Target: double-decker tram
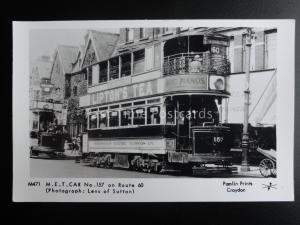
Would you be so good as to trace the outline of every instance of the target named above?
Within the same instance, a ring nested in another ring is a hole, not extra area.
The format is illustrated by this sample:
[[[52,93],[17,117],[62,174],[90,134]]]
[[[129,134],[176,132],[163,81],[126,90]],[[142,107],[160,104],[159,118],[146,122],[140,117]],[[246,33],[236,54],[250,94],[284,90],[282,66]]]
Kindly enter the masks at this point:
[[[93,155],[93,163],[98,166],[128,168],[151,172],[157,172],[167,168],[173,168],[191,171],[232,171],[228,140],[229,128],[222,124],[222,103],[230,95],[226,88],[230,69],[230,65],[227,57],[228,37],[212,34],[204,34],[202,35],[181,35],[154,41],[142,46],[135,46],[107,61],[96,64],[97,68],[87,69],[88,77],[96,77],[99,73],[99,84],[89,86],[89,94],[81,98],[80,105],[86,109],[88,124],[87,132],[83,139],[83,153]]]

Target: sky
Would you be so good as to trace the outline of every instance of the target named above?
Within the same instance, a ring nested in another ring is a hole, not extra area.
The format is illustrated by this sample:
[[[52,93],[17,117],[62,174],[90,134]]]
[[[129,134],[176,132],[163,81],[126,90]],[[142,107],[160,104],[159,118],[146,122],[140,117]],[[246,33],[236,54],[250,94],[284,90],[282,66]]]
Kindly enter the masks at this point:
[[[29,52],[30,62],[32,62],[42,55],[50,55],[52,58],[57,45],[61,44],[68,45],[73,45],[78,46],[84,44],[84,36],[87,30],[79,29],[46,29],[44,30],[38,29],[34,30],[31,30],[29,40],[30,40],[29,47]],[[97,29],[97,30],[107,32],[118,33],[120,30],[111,28],[103,29]]]

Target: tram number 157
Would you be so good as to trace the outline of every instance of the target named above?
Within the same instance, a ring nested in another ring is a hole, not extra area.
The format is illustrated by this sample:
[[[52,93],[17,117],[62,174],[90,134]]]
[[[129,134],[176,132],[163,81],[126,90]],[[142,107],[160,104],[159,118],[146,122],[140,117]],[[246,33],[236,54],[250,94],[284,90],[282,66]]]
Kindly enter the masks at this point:
[[[219,136],[215,136],[213,140],[215,143],[219,143],[223,142],[224,138]]]

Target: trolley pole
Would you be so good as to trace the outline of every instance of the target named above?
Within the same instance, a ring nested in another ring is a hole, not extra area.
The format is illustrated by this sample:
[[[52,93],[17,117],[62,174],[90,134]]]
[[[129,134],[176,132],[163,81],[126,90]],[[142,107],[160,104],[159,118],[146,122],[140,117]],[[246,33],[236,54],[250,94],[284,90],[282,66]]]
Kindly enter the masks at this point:
[[[245,75],[245,80],[244,101],[244,121],[243,125],[242,144],[242,156],[241,171],[243,172],[250,171],[250,169],[248,161],[249,141],[248,125],[249,123],[249,108],[250,100],[249,102],[250,92],[250,69],[251,45],[251,41],[253,33],[251,28],[247,28],[246,39],[246,43],[245,48],[246,52]]]

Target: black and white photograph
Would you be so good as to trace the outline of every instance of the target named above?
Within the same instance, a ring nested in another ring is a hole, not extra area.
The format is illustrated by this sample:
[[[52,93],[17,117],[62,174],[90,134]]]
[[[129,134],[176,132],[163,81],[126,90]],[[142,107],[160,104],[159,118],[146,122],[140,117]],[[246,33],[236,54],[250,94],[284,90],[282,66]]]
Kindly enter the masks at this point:
[[[293,139],[294,99],[293,40],[285,41],[294,31],[294,21],[260,21],[222,20],[162,21],[149,21],[41,22],[15,23],[14,37],[21,38],[18,32],[26,32],[26,38],[20,41],[14,38],[14,112],[20,110],[24,113],[20,119],[15,119],[20,114],[14,114],[14,127],[22,128],[15,132],[14,145],[14,178],[21,176],[25,183],[14,180],[15,199],[29,201],[43,198],[47,201],[155,201],[159,198],[150,195],[160,190],[160,199],[167,201],[228,201],[293,200],[293,143],[286,140]],[[190,188],[192,194],[176,195],[184,186]],[[21,188],[33,194],[25,196],[20,194]],[[211,194],[199,191],[211,189]],[[19,54],[24,47],[26,54]],[[27,96],[21,100],[17,96]]]

